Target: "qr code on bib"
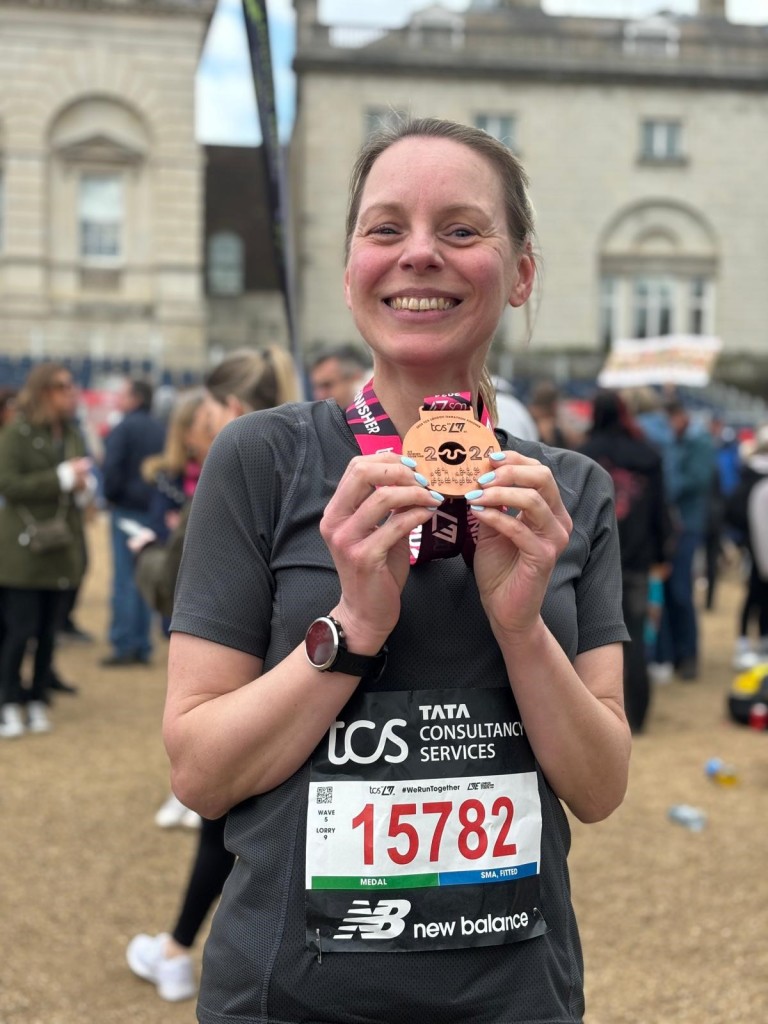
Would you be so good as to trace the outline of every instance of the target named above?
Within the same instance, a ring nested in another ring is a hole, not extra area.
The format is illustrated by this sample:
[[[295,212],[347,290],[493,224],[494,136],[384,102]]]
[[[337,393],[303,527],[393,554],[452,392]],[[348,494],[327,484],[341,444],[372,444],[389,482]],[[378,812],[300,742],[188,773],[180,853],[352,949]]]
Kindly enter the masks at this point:
[[[333,787],[329,786],[318,786],[317,791],[317,804],[328,804],[332,803],[333,793]]]

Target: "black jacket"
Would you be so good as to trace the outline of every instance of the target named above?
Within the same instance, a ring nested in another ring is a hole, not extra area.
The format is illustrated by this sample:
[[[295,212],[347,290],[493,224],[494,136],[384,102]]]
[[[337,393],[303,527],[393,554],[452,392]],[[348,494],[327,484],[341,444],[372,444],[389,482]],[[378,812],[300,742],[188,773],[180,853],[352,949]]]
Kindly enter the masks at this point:
[[[116,425],[106,438],[103,467],[103,482],[105,499],[110,503],[121,508],[141,512],[148,512],[153,487],[141,476],[141,464],[148,456],[156,454],[162,450],[165,437],[165,429],[162,423],[145,410],[137,409],[127,414],[121,422]]]
[[[620,541],[622,569],[626,571],[647,572],[652,565],[669,561],[672,532],[671,521],[665,499],[661,457],[653,447],[642,439],[634,438],[621,430],[608,430],[592,433],[580,450],[605,468],[613,479]]]

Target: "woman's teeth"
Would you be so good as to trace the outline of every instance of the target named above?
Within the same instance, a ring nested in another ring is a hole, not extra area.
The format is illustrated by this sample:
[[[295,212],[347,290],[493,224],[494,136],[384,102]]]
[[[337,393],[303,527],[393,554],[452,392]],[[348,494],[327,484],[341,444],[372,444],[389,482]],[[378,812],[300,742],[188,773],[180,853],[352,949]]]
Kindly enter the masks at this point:
[[[456,299],[439,297],[426,298],[406,297],[397,297],[387,300],[389,306],[396,310],[405,310],[418,312],[436,310],[445,310],[453,308],[457,303]]]

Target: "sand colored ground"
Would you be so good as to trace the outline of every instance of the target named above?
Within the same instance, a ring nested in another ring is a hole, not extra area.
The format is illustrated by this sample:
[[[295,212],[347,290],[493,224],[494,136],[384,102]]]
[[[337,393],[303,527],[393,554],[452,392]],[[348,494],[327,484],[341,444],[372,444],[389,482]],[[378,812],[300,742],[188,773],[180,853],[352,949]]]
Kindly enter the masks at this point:
[[[79,623],[98,637],[93,646],[60,648],[56,660],[63,676],[81,687],[79,697],[58,697],[53,712],[55,732],[0,744],[0,1024],[193,1024],[194,1002],[173,1005],[159,1001],[152,986],[135,979],[124,963],[124,948],[134,933],[171,927],[196,839],[190,832],[159,830],[152,816],[167,793],[167,766],[158,731],[164,696],[166,643],[160,639],[152,668],[101,669],[108,618],[109,564],[104,520],[90,526],[91,567],[78,612]],[[768,737],[728,723],[723,711],[740,583],[732,567],[721,585],[715,612],[702,614],[703,676],[696,684],[675,683],[656,689],[648,733],[635,742],[629,792],[623,807],[603,824],[575,827],[570,871],[586,954],[588,1024],[766,1024],[768,1016]],[[667,821],[667,809],[674,803],[693,803],[707,812],[708,826],[697,835]],[[735,763],[742,777],[737,787],[720,789],[705,777],[703,764],[714,755]]]

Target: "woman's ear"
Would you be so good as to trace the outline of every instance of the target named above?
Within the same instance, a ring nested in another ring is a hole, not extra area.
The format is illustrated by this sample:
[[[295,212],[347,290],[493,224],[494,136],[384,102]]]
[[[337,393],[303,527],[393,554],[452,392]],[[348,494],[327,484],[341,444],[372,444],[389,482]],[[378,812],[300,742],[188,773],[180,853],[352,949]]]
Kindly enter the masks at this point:
[[[532,291],[536,272],[536,266],[531,244],[527,242],[523,251],[517,259],[516,275],[509,297],[509,303],[514,307],[522,306],[528,299]]]
[[[248,410],[242,401],[234,395],[231,394],[226,397],[226,406],[233,418],[237,418],[242,415]]]

